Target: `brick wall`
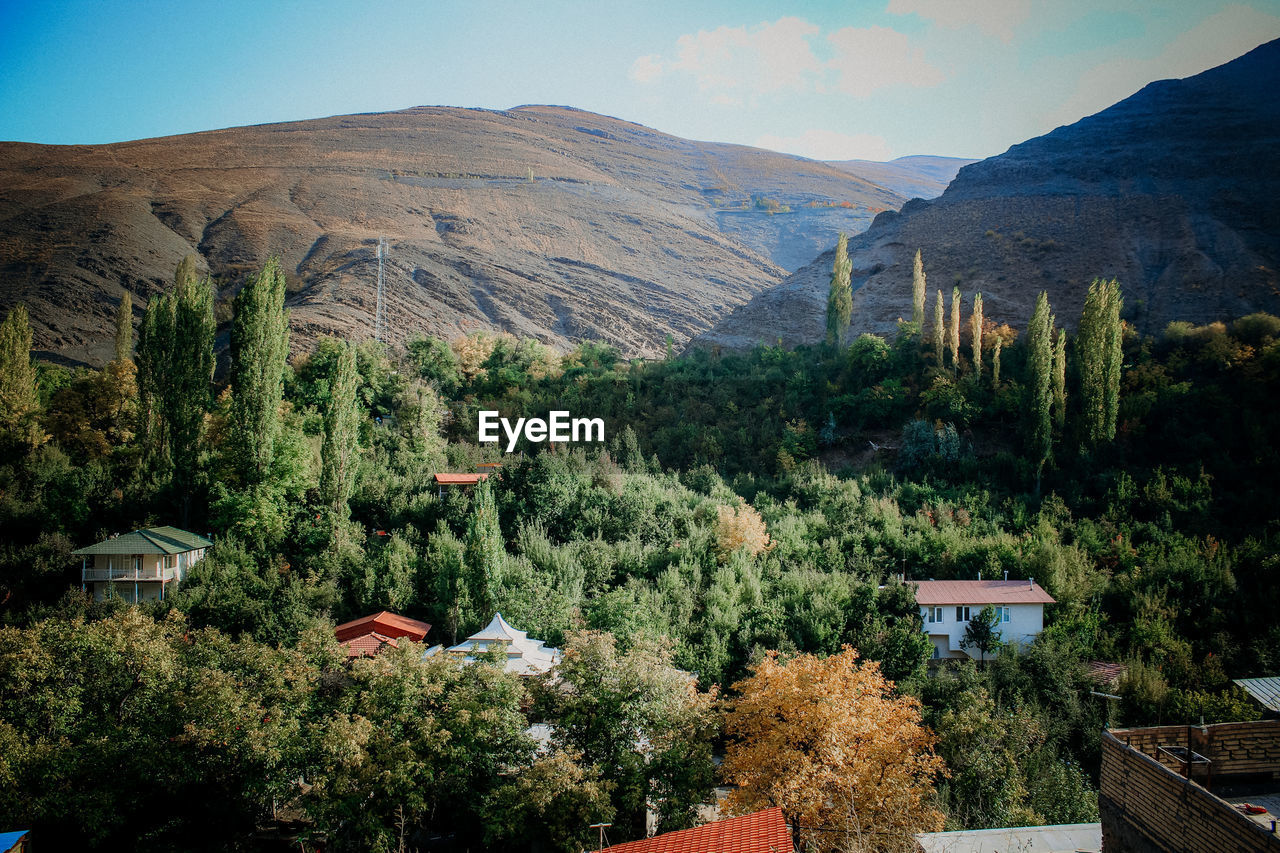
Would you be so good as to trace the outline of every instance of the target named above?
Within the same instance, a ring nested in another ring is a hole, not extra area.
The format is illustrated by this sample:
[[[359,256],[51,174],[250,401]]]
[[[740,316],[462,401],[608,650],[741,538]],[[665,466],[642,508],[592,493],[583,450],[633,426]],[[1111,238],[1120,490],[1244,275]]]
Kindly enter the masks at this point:
[[[1170,726],[1111,730],[1115,737],[1136,750],[1181,773],[1183,765],[1157,750],[1160,745],[1191,746],[1192,750],[1211,759],[1213,775],[1272,773],[1277,779],[1280,772],[1280,720],[1207,725],[1203,730],[1198,726]],[[1204,778],[1203,770],[1197,768],[1195,778]]]
[[[1198,785],[1151,757],[1157,744],[1185,744],[1186,727],[1165,727],[1161,730],[1122,730],[1103,732],[1100,795],[1104,853],[1261,853],[1280,850],[1280,835],[1271,834]],[[1229,725],[1235,728],[1207,740],[1217,744],[1224,767],[1254,767],[1267,760],[1258,756],[1270,755],[1273,769],[1280,763],[1280,752],[1274,752],[1276,727],[1255,723]],[[1176,732],[1184,737],[1181,741],[1168,737]],[[1122,741],[1127,735],[1132,747]],[[1215,775],[1220,772],[1215,758]]]

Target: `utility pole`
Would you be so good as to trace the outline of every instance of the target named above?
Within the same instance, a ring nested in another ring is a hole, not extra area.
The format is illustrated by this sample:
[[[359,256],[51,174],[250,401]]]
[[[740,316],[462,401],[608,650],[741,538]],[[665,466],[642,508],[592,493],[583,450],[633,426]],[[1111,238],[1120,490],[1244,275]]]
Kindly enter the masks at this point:
[[[384,262],[388,251],[388,247],[384,237],[380,236],[377,248],[377,259],[378,263],[374,331],[374,338],[382,343],[385,326],[384,290]]]

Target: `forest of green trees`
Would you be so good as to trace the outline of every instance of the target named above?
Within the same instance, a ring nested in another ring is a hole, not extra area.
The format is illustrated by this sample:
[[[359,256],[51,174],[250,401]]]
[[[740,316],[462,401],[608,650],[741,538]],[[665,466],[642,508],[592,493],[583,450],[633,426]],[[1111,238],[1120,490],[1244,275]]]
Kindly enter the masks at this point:
[[[419,336],[402,347],[328,339],[291,360],[283,272],[271,261],[238,291],[226,351],[216,355],[213,287],[187,260],[135,329],[130,301],[121,304],[114,359],[99,370],[33,362],[26,310],[15,307],[0,326],[0,824],[33,829],[43,848],[190,850],[326,843],[334,850],[582,848],[604,820],[614,841],[644,836],[647,808],[663,830],[689,826],[712,790],[734,688],[764,660],[855,649],[918,706],[946,769],[935,778],[934,803],[950,828],[1095,821],[1100,732],[1104,726],[1252,719],[1259,714],[1229,679],[1280,672],[1280,624],[1273,618],[1280,477],[1275,399],[1280,391],[1280,318],[1260,314],[1141,337],[1126,322],[1118,283],[1095,281],[1080,317],[1064,323],[1043,294],[1026,330],[984,315],[980,295],[929,299],[922,263],[902,296],[913,317],[890,336],[848,337],[847,273],[835,276],[825,344],[629,361],[593,341],[561,354],[535,341],[479,332],[450,343]],[[1057,599],[1035,644],[933,669],[910,579],[995,577],[1037,580]],[[567,654],[557,681],[510,677],[496,663],[461,668],[409,644],[349,665],[333,637],[333,625],[383,608],[431,623],[429,642],[455,643],[496,613]],[[92,601],[81,591],[74,549],[138,527],[168,524],[211,535],[216,546],[164,602]],[[475,442],[479,409],[518,418],[559,409],[607,421],[605,446],[524,446],[513,456]],[[502,461],[501,474],[474,490],[438,493],[432,474]],[[1086,672],[1092,660],[1126,665],[1113,701]],[[534,722],[552,723],[552,742],[541,750],[525,730]]]

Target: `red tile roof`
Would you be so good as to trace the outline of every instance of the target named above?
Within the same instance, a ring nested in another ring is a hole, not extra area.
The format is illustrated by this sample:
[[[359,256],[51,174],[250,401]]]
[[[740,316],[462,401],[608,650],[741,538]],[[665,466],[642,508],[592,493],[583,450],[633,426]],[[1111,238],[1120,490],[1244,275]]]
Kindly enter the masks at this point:
[[[1087,663],[1087,670],[1090,677],[1098,684],[1115,687],[1127,673],[1128,666],[1120,663],[1097,661]]]
[[[946,605],[950,604],[965,605],[1047,604],[1056,602],[1043,588],[1033,582],[1024,580],[952,580],[948,581],[912,581],[917,587],[917,600],[920,605]]]
[[[743,816],[716,821],[699,827],[662,834],[649,839],[627,842],[605,848],[612,853],[791,853],[794,844],[780,808],[775,807]]]
[[[340,625],[335,628],[335,635],[340,642],[366,634],[377,633],[391,638],[406,637],[415,641],[422,641],[432,627],[427,623],[405,617],[385,611],[363,617]]]
[[[347,640],[341,643],[346,649],[348,658],[354,658],[366,656],[373,657],[380,653],[384,646],[398,647],[396,638],[390,637],[374,632],[370,632]]]
[[[437,473],[434,475],[436,482],[440,485],[474,485],[481,481],[485,480],[489,477],[489,473]]]

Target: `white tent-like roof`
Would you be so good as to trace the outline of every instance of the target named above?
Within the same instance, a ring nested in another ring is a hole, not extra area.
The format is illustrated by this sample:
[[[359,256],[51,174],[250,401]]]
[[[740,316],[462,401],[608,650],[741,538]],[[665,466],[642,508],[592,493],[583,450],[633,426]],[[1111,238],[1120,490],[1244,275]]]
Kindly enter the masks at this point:
[[[430,656],[442,651],[449,654],[461,656],[465,662],[472,662],[496,647],[505,648],[506,661],[504,671],[521,675],[534,675],[548,672],[561,658],[561,650],[545,646],[543,641],[528,638],[527,633],[512,628],[498,612],[487,626],[458,644],[447,649],[439,645],[426,649],[425,655]]]

